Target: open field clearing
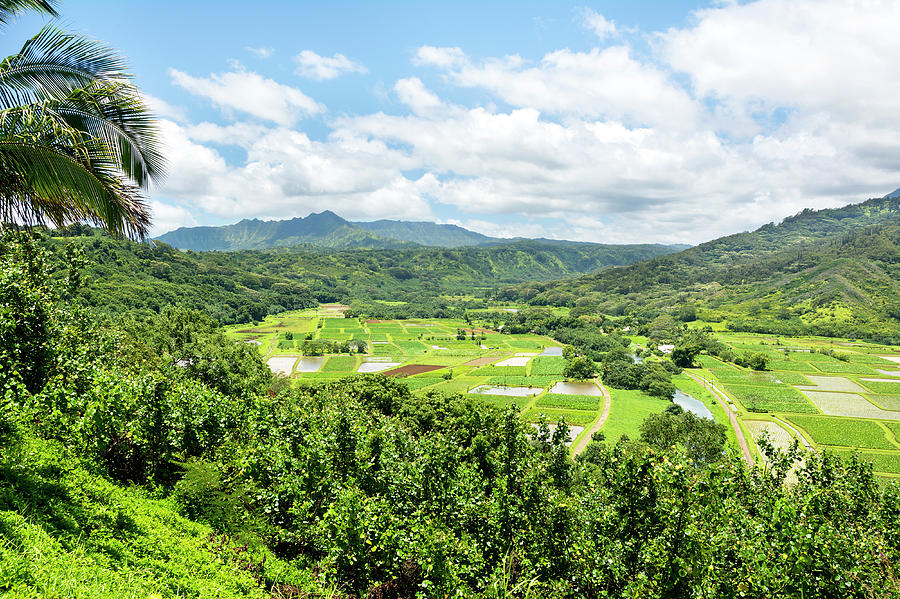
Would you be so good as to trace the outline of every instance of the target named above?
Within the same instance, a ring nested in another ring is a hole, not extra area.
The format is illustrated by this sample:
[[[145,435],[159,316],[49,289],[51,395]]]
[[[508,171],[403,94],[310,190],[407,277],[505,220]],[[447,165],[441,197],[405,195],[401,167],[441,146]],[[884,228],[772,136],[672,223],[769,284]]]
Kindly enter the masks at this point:
[[[789,415],[784,418],[794,425],[806,431],[815,442],[820,445],[864,448],[869,449],[900,450],[900,446],[893,444],[889,439],[887,429],[878,423],[867,420],[855,420],[844,418],[810,415]]]
[[[535,357],[532,363],[531,372],[534,375],[562,375],[567,362],[561,357],[543,356]]]
[[[651,397],[639,391],[615,389],[610,389],[612,401],[609,416],[600,430],[605,434],[607,440],[613,442],[619,439],[622,435],[627,435],[631,439],[636,439],[640,437],[640,425],[649,414],[662,412],[671,403],[667,401]]]
[[[500,367],[526,367],[532,358],[526,357],[511,357],[496,363],[495,366]]]
[[[805,393],[821,412],[828,415],[861,418],[900,420],[900,412],[886,411],[873,404],[860,395],[856,394],[832,392],[805,391]]]

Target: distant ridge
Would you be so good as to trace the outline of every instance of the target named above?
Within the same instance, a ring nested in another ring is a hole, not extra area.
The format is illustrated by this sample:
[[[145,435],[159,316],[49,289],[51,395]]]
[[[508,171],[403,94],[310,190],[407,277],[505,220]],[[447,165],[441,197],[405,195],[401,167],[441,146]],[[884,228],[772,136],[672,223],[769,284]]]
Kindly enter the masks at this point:
[[[455,248],[532,241],[524,238],[507,239],[487,236],[456,225],[416,221],[380,220],[368,222],[351,222],[326,209],[322,212],[286,220],[263,221],[256,219],[246,219],[232,225],[216,226],[183,227],[159,236],[157,240],[182,250],[203,251],[233,251],[307,245],[328,249],[392,249],[420,246]],[[580,242],[541,239],[545,244],[572,245]],[[669,251],[680,250],[690,246],[678,245],[659,245]]]
[[[900,188],[898,188],[891,192],[890,193],[885,195],[882,199],[895,199],[900,198]]]

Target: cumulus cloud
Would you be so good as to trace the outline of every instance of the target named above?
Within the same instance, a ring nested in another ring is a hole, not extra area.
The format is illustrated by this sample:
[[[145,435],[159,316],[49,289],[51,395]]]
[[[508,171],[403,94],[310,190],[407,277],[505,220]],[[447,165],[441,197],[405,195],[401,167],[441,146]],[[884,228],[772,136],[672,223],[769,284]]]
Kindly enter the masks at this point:
[[[585,50],[557,49],[534,61],[517,55],[473,57],[459,47],[420,46],[412,57],[411,73],[384,87],[398,101],[394,113],[376,112],[333,116],[323,139],[314,139],[295,128],[300,117],[325,113],[325,108],[293,88],[242,70],[199,79],[173,70],[173,82],[239,117],[233,123],[189,123],[170,114],[164,130],[173,165],[163,193],[170,206],[194,205],[219,219],[288,217],[328,208],[350,218],[431,218],[433,203],[452,209],[455,222],[488,234],[541,236],[607,242],[698,242],[775,221],[807,207],[832,207],[884,193],[900,185],[900,40],[891,29],[900,19],[900,4],[881,0],[853,3],[831,0],[759,0],[719,5],[695,12],[688,26],[650,34],[651,54],[637,53],[634,35],[594,11],[585,10],[582,23],[611,45]],[[240,160],[223,146],[239,148]]]
[[[533,108],[553,115],[572,114],[585,117],[610,119],[636,124],[665,124],[686,127],[693,126],[696,122],[698,107],[688,93],[673,82],[667,73],[655,65],[644,63],[634,58],[628,45],[620,45],[603,49],[595,48],[587,52],[577,52],[566,49],[550,52],[534,65],[517,55],[489,59],[476,63],[454,48],[420,48],[417,57],[418,63],[444,68],[448,78],[459,86],[485,89],[511,106]]]
[[[239,70],[218,74],[212,74],[208,77],[195,77],[173,68],[168,71],[173,83],[191,93],[209,99],[214,104],[222,109],[240,111],[264,120],[287,126],[292,124],[304,117],[324,112],[325,107],[296,88],[282,84],[253,72]]]
[[[293,58],[297,65],[296,74],[321,81],[333,79],[345,73],[367,73],[368,69],[362,64],[351,60],[342,54],[338,53],[330,57],[320,55],[310,50],[304,50]]]

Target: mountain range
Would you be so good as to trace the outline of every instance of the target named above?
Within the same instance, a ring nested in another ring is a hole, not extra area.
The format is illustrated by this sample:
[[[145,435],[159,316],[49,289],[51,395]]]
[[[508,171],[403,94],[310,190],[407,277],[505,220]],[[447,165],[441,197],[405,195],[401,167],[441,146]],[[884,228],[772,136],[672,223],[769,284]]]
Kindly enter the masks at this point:
[[[155,238],[178,249],[197,251],[232,251],[297,246],[328,249],[391,249],[427,246],[453,248],[522,242],[524,238],[511,239],[491,237],[451,224],[389,220],[381,220],[366,222],[351,222],[326,209],[322,212],[286,220],[267,221],[246,219],[232,225],[216,226],[182,227]],[[666,252],[683,249],[690,246],[676,244],[659,246]],[[576,244],[581,242],[542,240],[547,243]]]

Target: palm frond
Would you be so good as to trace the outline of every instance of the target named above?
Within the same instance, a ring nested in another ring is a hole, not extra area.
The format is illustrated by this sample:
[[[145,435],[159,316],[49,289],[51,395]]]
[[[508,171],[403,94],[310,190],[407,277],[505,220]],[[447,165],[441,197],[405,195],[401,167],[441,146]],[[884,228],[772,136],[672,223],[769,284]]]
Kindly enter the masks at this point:
[[[128,79],[125,62],[113,49],[93,39],[65,32],[48,24],[35,36],[27,41],[20,52],[5,59],[0,64],[0,110],[45,99],[61,99],[67,97],[76,89],[83,88],[98,80],[121,80]]]
[[[21,220],[40,223],[48,220],[57,227],[76,220],[88,220],[102,225],[112,232],[139,238],[146,237],[150,223],[147,205],[135,187],[117,177],[115,170],[104,165],[101,151],[90,168],[54,148],[16,141],[0,140],[0,217],[9,221]]]
[[[46,14],[54,17],[59,16],[54,6],[59,3],[55,0],[0,0],[0,27],[8,25],[11,20],[17,16],[27,11],[33,11]]]
[[[75,91],[63,101],[49,103],[48,108],[70,126],[106,143],[119,169],[139,186],[146,187],[151,179],[158,179],[163,175],[164,163],[155,120],[136,88],[129,83],[116,81],[97,83]]]

